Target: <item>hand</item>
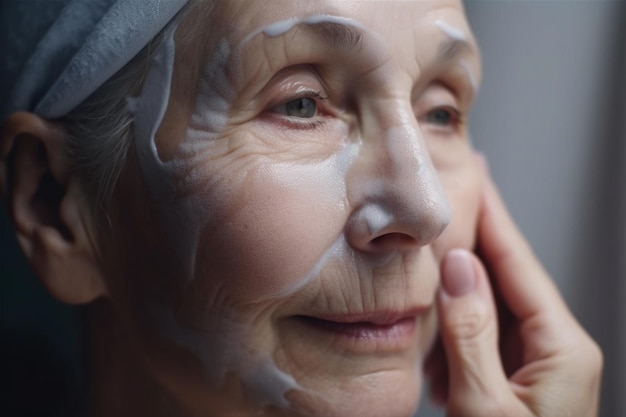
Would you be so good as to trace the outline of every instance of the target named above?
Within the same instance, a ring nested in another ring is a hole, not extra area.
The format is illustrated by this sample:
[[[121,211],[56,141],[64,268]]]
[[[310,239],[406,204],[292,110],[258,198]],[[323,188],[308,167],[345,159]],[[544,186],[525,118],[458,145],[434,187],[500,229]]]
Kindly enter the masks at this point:
[[[602,358],[600,349],[573,317],[553,284],[509,216],[489,176],[485,173],[483,203],[478,229],[478,248],[486,266],[471,252],[458,249],[450,251],[442,261],[442,283],[437,302],[442,344],[434,350],[426,365],[435,397],[447,404],[447,417],[566,417],[592,417],[597,416]],[[485,267],[490,271],[491,285]]]

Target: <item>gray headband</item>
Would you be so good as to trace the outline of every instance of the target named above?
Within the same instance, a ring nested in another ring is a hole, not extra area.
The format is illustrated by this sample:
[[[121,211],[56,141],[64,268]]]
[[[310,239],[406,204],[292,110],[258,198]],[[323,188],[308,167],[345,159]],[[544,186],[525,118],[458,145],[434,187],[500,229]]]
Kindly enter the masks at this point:
[[[5,51],[4,62],[0,73],[1,83],[0,122],[12,111],[21,110],[32,111],[43,117],[53,119],[66,115],[83,101],[126,64],[164,28],[188,0],[4,0],[0,6],[0,49]]]

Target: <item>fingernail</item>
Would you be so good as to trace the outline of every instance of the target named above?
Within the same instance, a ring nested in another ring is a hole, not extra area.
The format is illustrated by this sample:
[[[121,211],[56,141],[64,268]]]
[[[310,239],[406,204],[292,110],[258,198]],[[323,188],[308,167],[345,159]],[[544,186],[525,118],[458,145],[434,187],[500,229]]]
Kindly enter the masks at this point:
[[[453,249],[446,254],[442,269],[442,286],[446,293],[453,297],[460,297],[467,294],[475,289],[476,283],[476,278],[472,261],[471,256],[468,251],[461,249]]]

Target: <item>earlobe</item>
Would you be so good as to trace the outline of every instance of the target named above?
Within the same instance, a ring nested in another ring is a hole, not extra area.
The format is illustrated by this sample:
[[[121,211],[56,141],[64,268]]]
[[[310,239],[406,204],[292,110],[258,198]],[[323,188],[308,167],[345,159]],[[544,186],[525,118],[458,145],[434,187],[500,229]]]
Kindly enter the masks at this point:
[[[18,241],[32,268],[52,295],[64,302],[74,304],[87,303],[107,293],[94,241],[90,232],[91,218],[85,210],[79,185],[70,174],[69,165],[65,157],[65,133],[62,125],[45,120],[31,113],[17,112],[7,118],[0,139],[0,190],[7,202],[9,212],[15,225]]]

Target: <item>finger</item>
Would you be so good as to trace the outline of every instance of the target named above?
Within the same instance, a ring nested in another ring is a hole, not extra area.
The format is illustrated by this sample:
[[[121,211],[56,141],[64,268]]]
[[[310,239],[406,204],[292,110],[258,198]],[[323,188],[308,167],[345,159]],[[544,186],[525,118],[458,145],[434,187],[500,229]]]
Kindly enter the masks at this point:
[[[489,174],[485,173],[483,177],[483,203],[478,226],[478,245],[484,260],[492,273],[492,277],[507,305],[516,317],[521,320],[541,313],[549,309],[568,311],[555,286],[536,258],[530,247],[511,218]]]
[[[506,404],[510,407],[519,407],[519,402],[512,391],[502,368],[498,346],[498,328],[494,301],[486,274],[480,262],[468,251],[457,249],[449,252],[442,261],[442,286],[438,295],[437,306],[439,315],[441,336],[445,349],[449,370],[448,407],[448,415],[481,416],[493,403]]]

